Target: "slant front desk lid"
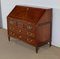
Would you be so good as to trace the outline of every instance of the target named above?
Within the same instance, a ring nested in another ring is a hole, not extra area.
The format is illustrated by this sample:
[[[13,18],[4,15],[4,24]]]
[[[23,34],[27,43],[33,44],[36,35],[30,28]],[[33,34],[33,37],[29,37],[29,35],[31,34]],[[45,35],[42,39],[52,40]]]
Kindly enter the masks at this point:
[[[40,19],[46,10],[46,9],[39,8],[35,8],[34,6],[34,8],[32,7],[20,6],[16,5],[18,6],[15,6],[14,8],[8,16],[9,17],[11,17],[17,19],[23,20],[34,23],[36,24]]]

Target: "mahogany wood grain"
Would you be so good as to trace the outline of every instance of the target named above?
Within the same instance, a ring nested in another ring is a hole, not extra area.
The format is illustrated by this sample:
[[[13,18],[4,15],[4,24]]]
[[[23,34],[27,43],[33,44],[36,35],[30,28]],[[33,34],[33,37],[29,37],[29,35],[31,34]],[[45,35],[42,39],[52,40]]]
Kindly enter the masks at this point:
[[[43,45],[49,42],[51,47],[51,42],[52,40],[51,39],[52,35],[51,37],[52,33],[52,9],[48,9],[38,8],[23,6],[15,6],[13,10],[11,12],[7,17],[7,26],[8,30],[7,28],[8,32],[8,38],[10,42],[10,37],[13,37],[23,41],[24,42],[25,42],[35,47],[36,47],[36,54],[38,52],[38,48]]]

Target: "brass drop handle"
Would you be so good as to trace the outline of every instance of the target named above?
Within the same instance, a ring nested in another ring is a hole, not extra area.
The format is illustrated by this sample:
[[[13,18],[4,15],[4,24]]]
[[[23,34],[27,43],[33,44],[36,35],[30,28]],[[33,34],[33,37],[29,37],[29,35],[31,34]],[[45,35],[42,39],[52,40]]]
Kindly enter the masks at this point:
[[[32,42],[32,40],[29,41]]]
[[[32,38],[35,38],[35,35],[33,33],[29,32],[27,32],[27,35]]]
[[[32,36],[32,33],[28,32],[27,31],[27,35]]]
[[[30,36],[34,38],[35,38],[35,34],[33,33],[31,33]]]
[[[27,38],[27,41],[32,42],[34,40],[31,40]]]
[[[29,35],[28,31],[27,34],[28,35]]]
[[[19,30],[20,33],[23,31]]]
[[[15,34],[16,33],[12,33],[13,37]]]
[[[28,41],[29,41],[28,37],[27,40]]]
[[[32,32],[31,34],[30,32],[30,36],[33,36]]]
[[[20,38],[22,38],[21,34],[19,37]]]
[[[32,28],[33,27],[29,24],[27,27],[27,29],[31,30]]]

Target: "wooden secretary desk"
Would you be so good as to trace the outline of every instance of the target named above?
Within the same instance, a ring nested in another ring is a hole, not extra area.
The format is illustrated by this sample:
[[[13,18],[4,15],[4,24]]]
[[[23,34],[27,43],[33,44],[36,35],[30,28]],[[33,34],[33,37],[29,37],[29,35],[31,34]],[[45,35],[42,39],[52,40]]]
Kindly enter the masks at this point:
[[[22,6],[16,5],[9,15],[7,17],[7,26],[8,30],[7,28],[8,32],[8,39],[10,42],[10,37],[18,38],[18,39],[23,41],[35,47],[36,47],[36,54],[38,52],[38,48],[43,45],[48,43],[49,42],[50,47],[51,45],[51,40],[52,26],[52,9],[48,9],[44,8],[46,9],[42,8],[38,8],[32,7]]]

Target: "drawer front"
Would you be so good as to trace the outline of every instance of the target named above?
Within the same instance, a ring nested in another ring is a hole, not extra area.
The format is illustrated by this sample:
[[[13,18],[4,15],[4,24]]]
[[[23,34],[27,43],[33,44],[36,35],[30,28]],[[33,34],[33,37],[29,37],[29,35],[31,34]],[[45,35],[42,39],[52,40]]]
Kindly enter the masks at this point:
[[[26,21],[21,20],[23,21],[19,20],[18,19],[17,24],[18,29],[25,30],[25,31],[34,32],[35,34],[35,25],[30,23]]]
[[[28,22],[24,22],[24,28],[26,31],[35,32],[35,28],[34,24]]]
[[[17,33],[15,32],[9,31],[9,36],[17,38]]]
[[[14,26],[9,26],[8,30],[14,32],[18,32],[17,27],[16,26],[12,27]]]
[[[17,20],[17,27],[21,29],[22,27],[23,29],[24,22],[20,20]]]
[[[37,43],[36,39],[27,38],[26,41],[27,43],[32,45],[35,46],[37,45]]]
[[[8,20],[8,25],[11,26],[16,26],[16,20],[10,20],[12,19]]]
[[[9,18],[8,23],[8,30],[11,31],[16,32],[17,30],[17,25],[15,20],[10,20]]]
[[[36,37],[35,33],[29,32],[27,31],[26,35],[27,33],[27,37],[32,38],[30,39],[35,39]]]
[[[22,29],[24,28],[20,29],[19,27],[18,32],[18,38],[23,40],[25,40],[27,36],[26,33],[27,33],[26,30]],[[22,38],[20,38],[20,37],[21,37]]]

